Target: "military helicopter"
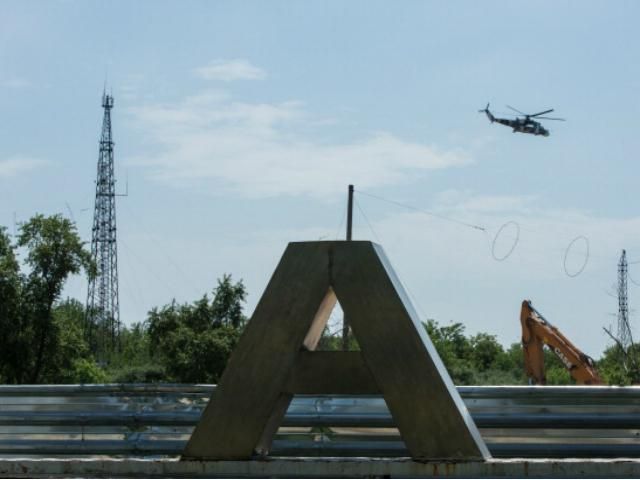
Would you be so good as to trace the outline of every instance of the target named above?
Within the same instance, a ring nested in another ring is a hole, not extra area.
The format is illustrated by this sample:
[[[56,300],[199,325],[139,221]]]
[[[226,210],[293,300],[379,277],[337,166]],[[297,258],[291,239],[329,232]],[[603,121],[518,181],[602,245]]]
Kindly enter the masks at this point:
[[[504,125],[513,128],[513,133],[518,132],[544,136],[547,137],[551,133],[547,130],[537,121],[533,118],[551,120],[564,121],[566,119],[540,116],[553,112],[553,109],[546,110],[535,114],[527,114],[507,105],[508,108],[521,115],[512,120],[511,119],[497,118],[489,111],[489,102],[485,108],[486,109],[479,110],[480,113],[484,112],[492,123],[496,122]]]

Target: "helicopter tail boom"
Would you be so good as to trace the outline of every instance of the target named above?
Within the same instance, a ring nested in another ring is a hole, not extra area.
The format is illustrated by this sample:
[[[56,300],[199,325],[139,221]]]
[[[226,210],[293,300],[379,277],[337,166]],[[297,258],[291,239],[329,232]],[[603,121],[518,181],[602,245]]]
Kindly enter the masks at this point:
[[[493,123],[495,121],[495,117],[493,115],[489,110],[489,104],[488,102],[485,108],[486,109],[483,109],[479,110],[479,114],[480,113],[484,112],[487,116],[489,120]]]

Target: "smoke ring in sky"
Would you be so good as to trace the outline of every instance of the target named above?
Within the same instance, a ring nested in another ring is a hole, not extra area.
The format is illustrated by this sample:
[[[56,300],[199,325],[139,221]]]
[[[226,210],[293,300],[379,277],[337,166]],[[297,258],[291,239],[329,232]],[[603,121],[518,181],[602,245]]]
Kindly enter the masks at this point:
[[[564,251],[563,267],[566,275],[571,278],[575,278],[583,272],[586,267],[588,263],[590,254],[589,251],[589,241],[587,237],[580,235],[572,240]],[[577,270],[573,273],[570,273],[567,267],[567,260],[569,253],[575,244],[578,240],[583,240],[586,246],[586,252],[582,266]]]
[[[500,227],[495,236],[492,243],[491,254],[494,260],[499,261],[503,261],[507,259],[512,254],[516,247],[519,241],[520,233],[520,227],[518,223],[514,221],[510,221],[505,223]],[[506,254],[501,257],[498,257],[495,252],[496,244],[498,239],[502,233],[505,228],[510,225],[514,225],[516,229],[516,233],[514,241],[512,245]]]

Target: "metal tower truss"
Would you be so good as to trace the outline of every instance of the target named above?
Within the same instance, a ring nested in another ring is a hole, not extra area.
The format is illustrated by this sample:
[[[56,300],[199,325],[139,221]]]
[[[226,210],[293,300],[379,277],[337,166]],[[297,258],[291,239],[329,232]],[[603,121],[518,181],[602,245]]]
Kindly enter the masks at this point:
[[[618,302],[619,306],[618,311],[617,337],[622,347],[626,350],[633,344],[632,337],[629,321],[627,289],[628,271],[628,263],[626,257],[626,251],[622,249],[622,253],[618,265]]]
[[[120,329],[116,229],[116,217],[114,163],[111,117],[111,110],[113,106],[113,96],[104,93],[102,100],[104,114],[99,149],[97,172],[94,217],[92,232],[91,253],[97,269],[97,274],[89,279],[86,316],[87,315],[86,329],[92,348],[100,357],[117,346]]]

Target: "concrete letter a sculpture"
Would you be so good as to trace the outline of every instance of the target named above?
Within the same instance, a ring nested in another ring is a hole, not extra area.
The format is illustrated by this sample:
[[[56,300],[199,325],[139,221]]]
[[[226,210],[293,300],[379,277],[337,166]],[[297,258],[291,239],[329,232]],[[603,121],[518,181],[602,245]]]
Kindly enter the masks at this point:
[[[183,459],[232,460],[249,459],[256,454],[267,456],[274,436],[294,394],[382,394],[411,456],[417,460],[487,460],[490,455],[476,427],[380,246],[367,241],[305,242],[289,244],[228,363],[227,367],[184,452]],[[358,352],[313,352],[337,299],[362,350]]]

